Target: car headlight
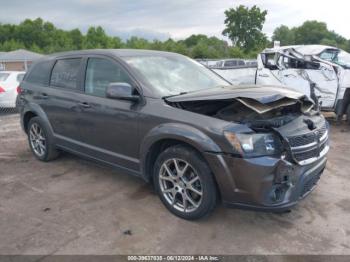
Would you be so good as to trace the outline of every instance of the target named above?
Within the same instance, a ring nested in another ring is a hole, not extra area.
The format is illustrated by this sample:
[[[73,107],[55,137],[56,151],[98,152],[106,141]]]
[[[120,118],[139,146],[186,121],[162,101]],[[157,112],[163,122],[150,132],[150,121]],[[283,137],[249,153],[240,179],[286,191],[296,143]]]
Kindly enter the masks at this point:
[[[237,134],[229,132],[223,132],[226,138],[237,152],[241,155],[247,156],[249,157],[271,155],[275,155],[281,151],[281,142],[279,138],[275,135],[271,133],[251,134]]]

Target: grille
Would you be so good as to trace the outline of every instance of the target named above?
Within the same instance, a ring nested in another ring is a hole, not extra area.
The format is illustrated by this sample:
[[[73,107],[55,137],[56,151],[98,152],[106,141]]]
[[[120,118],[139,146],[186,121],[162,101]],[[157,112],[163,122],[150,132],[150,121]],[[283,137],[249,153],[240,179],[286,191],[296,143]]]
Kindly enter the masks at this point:
[[[308,133],[296,136],[288,137],[289,144],[291,148],[292,152],[292,156],[294,157],[295,161],[299,162],[318,157],[320,153],[325,147],[327,143],[327,137],[321,141],[319,140],[326,134],[327,130],[326,123],[324,123],[321,128],[312,131]],[[306,164],[306,162],[303,163]]]
[[[320,140],[322,136],[326,133],[327,129],[325,123],[319,130],[318,128],[319,133],[318,137]]]
[[[289,142],[291,147],[296,147],[301,146],[312,143],[315,141],[315,137],[313,133],[309,133],[307,134],[302,135],[298,136],[290,137],[288,139]]]
[[[308,192],[310,192],[317,183],[321,176],[322,172],[321,173],[314,175],[307,179],[307,180],[304,184],[301,191],[300,196],[301,197],[305,196]]]
[[[301,161],[309,159],[315,157],[317,157],[321,151],[325,148],[325,143],[323,143],[318,150],[318,148],[315,148],[311,150],[303,152],[298,153],[294,153],[294,156],[297,161]]]
[[[317,143],[317,140],[315,140],[315,136],[313,132],[311,132],[306,134],[290,137],[288,139],[289,142],[291,147],[296,147],[305,145],[310,144],[316,141]],[[320,139],[325,133],[327,130],[326,125],[325,123],[322,127],[317,130],[319,132],[318,135],[318,139]]]

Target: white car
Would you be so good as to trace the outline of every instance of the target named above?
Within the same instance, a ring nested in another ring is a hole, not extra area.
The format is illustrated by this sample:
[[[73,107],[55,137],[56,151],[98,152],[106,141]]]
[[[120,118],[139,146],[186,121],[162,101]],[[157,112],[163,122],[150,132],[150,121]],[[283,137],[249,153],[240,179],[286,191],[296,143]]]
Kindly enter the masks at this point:
[[[3,108],[15,108],[16,106],[16,101],[17,95],[19,90],[18,89],[19,85],[23,78],[25,74],[25,72],[21,71],[0,71],[0,109]]]
[[[266,49],[258,55],[258,67],[255,79],[255,84],[266,85],[281,85],[285,87],[302,93],[309,96],[314,100],[319,100],[322,111],[334,111],[340,119],[345,113],[350,124],[350,54],[338,48],[334,47],[319,45],[300,45],[298,46],[286,46]]]

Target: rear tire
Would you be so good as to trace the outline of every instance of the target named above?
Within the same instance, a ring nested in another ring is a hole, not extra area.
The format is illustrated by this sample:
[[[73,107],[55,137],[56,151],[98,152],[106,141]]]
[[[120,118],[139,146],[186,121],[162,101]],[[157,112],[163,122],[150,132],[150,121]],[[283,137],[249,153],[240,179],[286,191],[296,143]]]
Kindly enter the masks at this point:
[[[28,135],[28,142],[32,152],[37,159],[46,162],[56,159],[59,155],[59,151],[57,150],[55,146],[53,137],[46,123],[39,117],[34,117],[29,120],[27,133]]]
[[[346,121],[349,126],[350,124],[350,103],[347,107],[346,114]]]
[[[184,219],[191,220],[195,220],[210,214],[216,206],[217,198],[217,191],[215,182],[213,176],[207,163],[197,151],[187,146],[181,145],[177,145],[168,148],[159,155],[154,166],[154,174],[153,178],[154,186],[161,200],[168,210],[177,216]]]

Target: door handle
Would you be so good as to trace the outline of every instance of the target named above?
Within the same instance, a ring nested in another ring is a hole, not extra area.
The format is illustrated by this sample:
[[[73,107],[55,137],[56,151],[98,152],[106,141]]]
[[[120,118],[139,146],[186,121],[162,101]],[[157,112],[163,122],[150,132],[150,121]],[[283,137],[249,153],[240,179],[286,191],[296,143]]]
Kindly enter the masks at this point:
[[[44,93],[41,93],[39,97],[41,99],[48,99],[49,95],[48,97],[48,94]]]
[[[77,104],[80,105],[78,106],[85,108],[90,108],[91,107],[90,104],[89,104],[86,102],[81,102]]]

